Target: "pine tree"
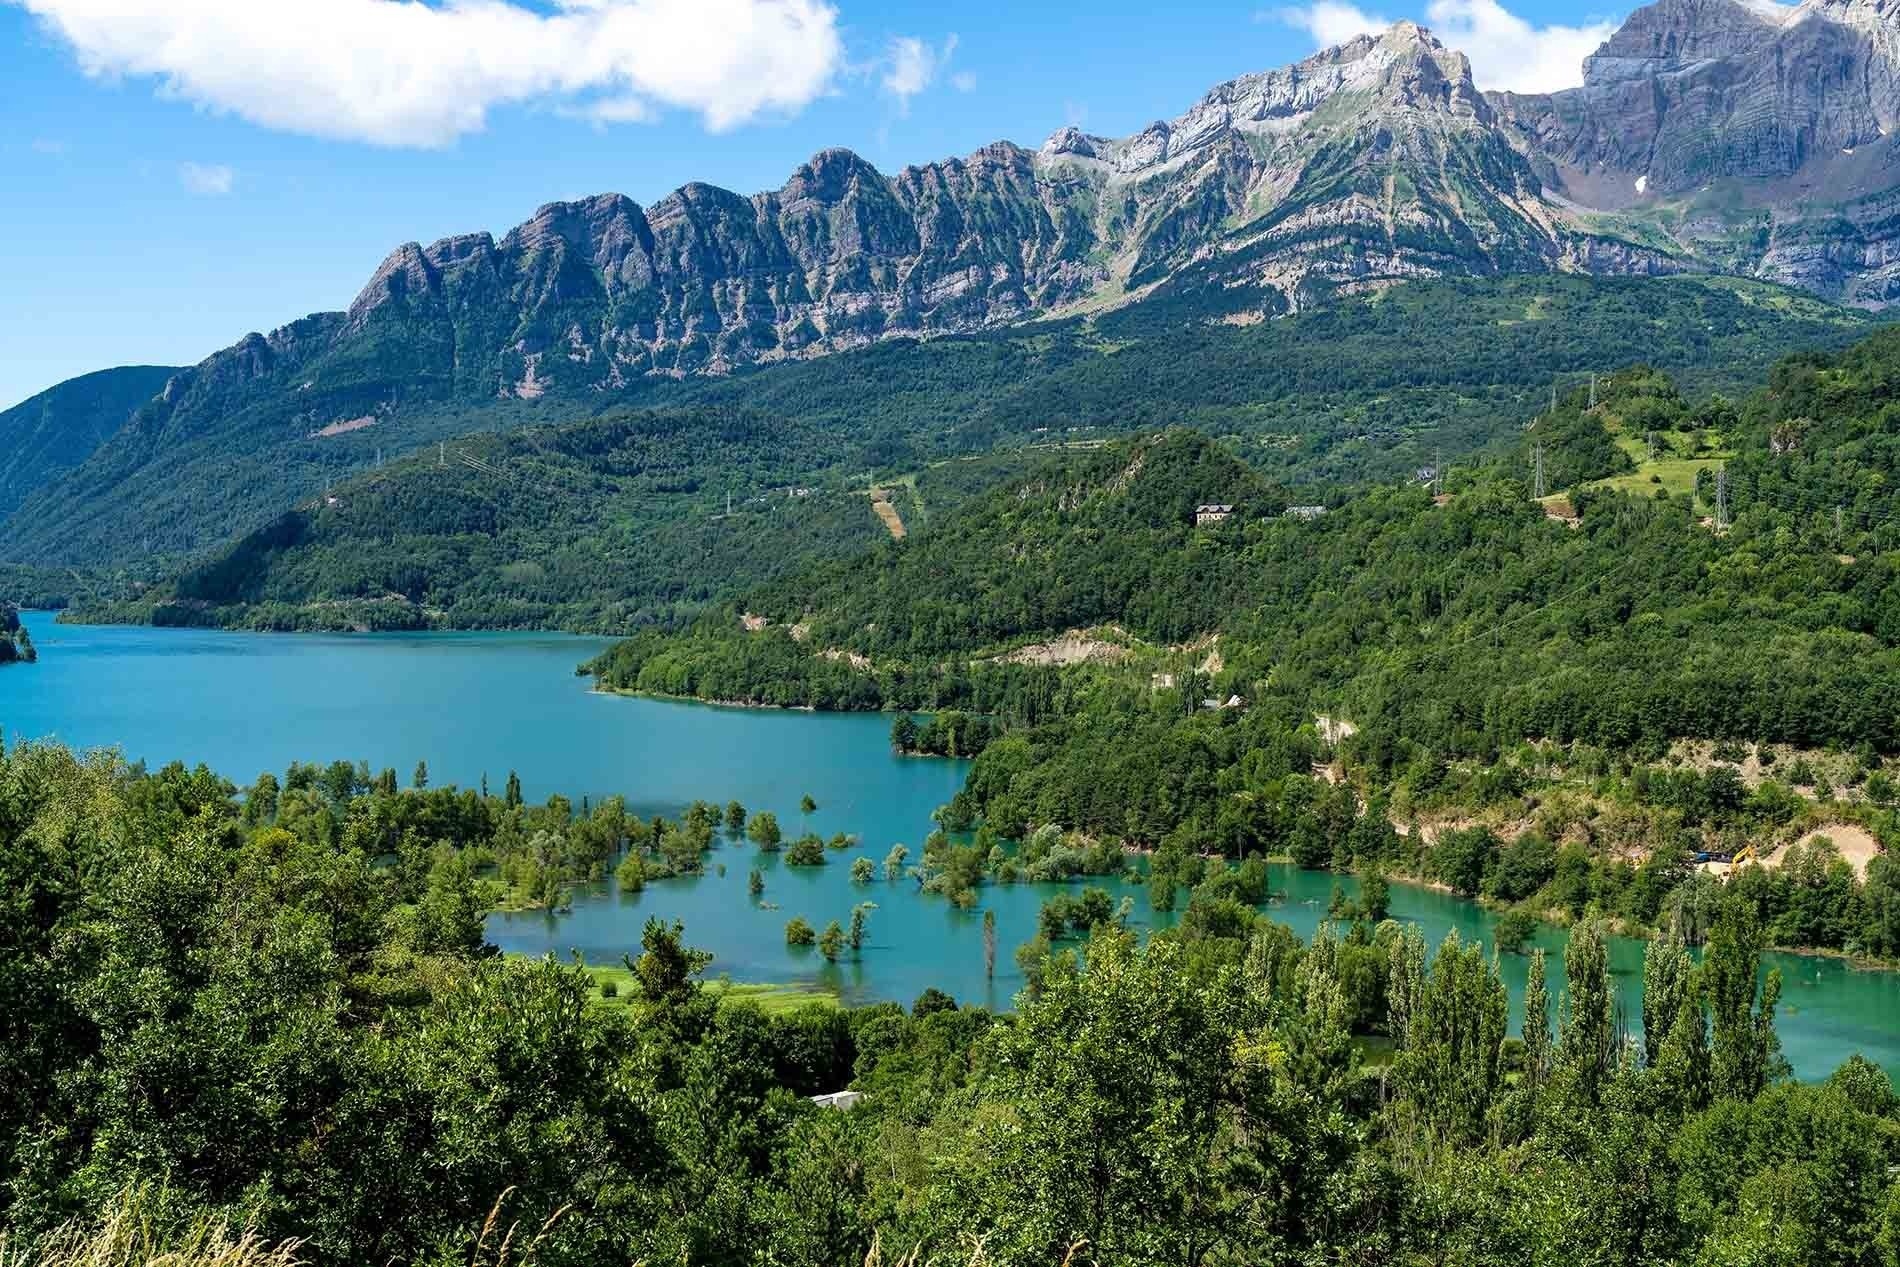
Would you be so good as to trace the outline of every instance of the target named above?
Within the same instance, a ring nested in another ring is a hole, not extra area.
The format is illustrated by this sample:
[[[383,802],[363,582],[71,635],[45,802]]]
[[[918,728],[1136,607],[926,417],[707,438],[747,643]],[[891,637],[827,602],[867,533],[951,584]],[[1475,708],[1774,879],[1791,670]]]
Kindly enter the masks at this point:
[[[997,939],[995,915],[993,909],[986,909],[982,920],[983,951],[987,979],[993,979],[996,959]]]
[[[413,787],[418,790],[426,789],[429,784],[429,775],[426,760],[419,760],[415,768],[413,778]]]

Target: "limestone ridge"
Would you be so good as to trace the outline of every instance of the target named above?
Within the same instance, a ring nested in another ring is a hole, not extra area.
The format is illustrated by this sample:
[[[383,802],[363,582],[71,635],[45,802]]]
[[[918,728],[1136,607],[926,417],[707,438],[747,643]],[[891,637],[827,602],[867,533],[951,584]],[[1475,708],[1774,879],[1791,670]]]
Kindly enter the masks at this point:
[[[1900,296],[1894,232],[1900,0],[1812,0],[1798,8],[1724,0],[1662,0],[1638,13],[1586,63],[1583,87],[1542,97],[1479,92],[1465,57],[1409,21],[1276,70],[1223,83],[1182,115],[1116,139],[1061,128],[1034,152],[1007,142],[888,176],[844,149],[815,154],[779,189],[748,197],[693,183],[644,208],[619,194],[548,205],[500,240],[478,233],[397,248],[340,319],[317,318],[265,340],[272,347],[299,333],[346,342],[393,328],[463,389],[518,396],[617,388],[644,376],[723,372],[744,364],[820,354],[889,337],[957,332],[1141,296],[1156,287],[1200,282],[1259,286],[1264,309],[1301,305],[1315,293],[1411,276],[1557,270],[1626,273],[1723,270],[1790,282],[1873,307]]]
[[[1894,137],[1900,126],[1900,4],[1893,0],[1809,0],[1797,6],[1734,0],[1661,0],[1637,12],[1586,64],[1583,87],[1545,96],[1493,95],[1499,117],[1518,148],[1545,161],[1552,191],[1573,207],[1633,217],[1686,266],[1740,272],[1801,286],[1833,299],[1877,308],[1900,299],[1900,159]]]

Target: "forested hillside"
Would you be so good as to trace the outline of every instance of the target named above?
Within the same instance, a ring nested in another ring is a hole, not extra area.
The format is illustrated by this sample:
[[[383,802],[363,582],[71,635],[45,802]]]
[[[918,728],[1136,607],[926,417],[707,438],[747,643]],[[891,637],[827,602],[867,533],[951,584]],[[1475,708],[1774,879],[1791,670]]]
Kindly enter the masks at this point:
[[[905,491],[934,480],[942,494],[920,513],[942,511],[959,475],[1024,468],[1029,446],[1179,424],[1226,437],[1259,470],[1316,501],[1435,462],[1505,451],[1555,382],[1581,392],[1591,375],[1640,358],[1689,371],[1684,390],[1744,392],[1784,346],[1834,346],[1865,327],[1867,319],[1770,286],[1709,280],[1603,281],[1576,277],[1407,284],[1263,324],[1224,324],[1245,297],[1183,285],[1127,310],[989,336],[897,343],[710,380],[650,383],[625,398],[691,419],[751,418],[751,430],[720,440],[702,424],[681,424],[676,449],[595,471],[597,445],[539,453],[532,437],[579,433],[570,426],[485,436],[468,427],[515,427],[576,408],[558,399],[468,402],[427,416],[428,446],[403,459],[381,447],[402,435],[378,415],[357,429],[294,439],[280,464],[242,457],[282,427],[234,396],[227,406],[258,425],[251,439],[181,436],[163,462],[218,452],[219,471],[187,465],[152,490],[118,468],[98,472],[101,496],[71,488],[100,547],[84,546],[68,513],[58,534],[23,511],[0,530],[0,556],[118,558],[140,530],[111,506],[166,511],[152,549],[197,554],[189,577],[156,593],[190,600],[170,618],[294,628],[441,622],[464,626],[543,624],[621,630],[684,613],[809,557],[837,556],[869,543],[852,533],[862,517],[837,507],[839,533],[804,514],[748,522],[744,536],[703,521],[723,512],[727,490],[751,514],[753,498],[787,486],[862,487],[871,474]],[[265,501],[288,498],[314,481],[345,504],[344,515],[262,519],[258,536],[211,544]],[[464,464],[436,472],[447,435],[458,450],[514,472],[579,462],[544,498]],[[504,529],[457,518],[485,499],[510,503]],[[317,557],[326,544],[350,551],[349,563]],[[148,603],[112,611],[127,618],[151,618]]]
[[[1400,477],[1441,457],[1453,460],[1492,449],[1541,407],[1554,383],[1565,391],[1586,385],[1590,375],[1641,362],[1667,371],[1692,395],[1747,393],[1790,349],[1837,349],[1873,328],[1871,319],[1780,288],[1728,278],[1597,279],[1559,276],[1423,281],[1333,299],[1279,320],[1249,321],[1249,288],[1180,281],[1135,304],[1080,321],[1041,324],[1007,336],[903,344],[655,389],[661,398],[739,404],[853,430],[870,418],[924,443],[941,435],[966,451],[1078,427],[1115,435],[1182,425],[1239,442],[1243,455],[1265,473],[1306,484],[1343,485]]]
[[[1308,1262],[1506,1265],[1555,1261],[1884,1267],[1898,1242],[1900,1119],[1888,1075],[1856,1057],[1819,1085],[1789,1082],[1775,1030],[1781,974],[1759,974],[1763,930],[1747,903],[1723,903],[1703,927],[1699,961],[1673,933],[1650,949],[1639,1039],[1616,1005],[1601,923],[1577,925],[1560,975],[1533,954],[1525,1022],[1513,1024],[1492,947],[1425,940],[1377,913],[1340,912],[1306,945],[1245,901],[1248,869],[1207,868],[1177,926],[1139,942],[1112,909],[1082,920],[1087,952],[1029,944],[1030,987],[1003,1016],[928,991],[914,1004],[767,1013],[700,982],[719,962],[655,919],[623,972],[500,958],[482,943],[481,913],[508,886],[596,874],[616,856],[688,871],[748,854],[706,805],[671,823],[631,820],[616,800],[588,809],[443,787],[415,791],[346,762],[264,776],[243,795],[205,769],[132,770],[113,758],[32,746],[0,756],[0,879],[17,899],[0,941],[0,1154],[8,1262],[523,1264],[577,1267],[633,1262],[778,1263],[812,1267],[918,1262],[1137,1267]],[[851,1087],[857,1106],[827,1109],[807,1098]]]
[[[688,613],[736,583],[758,583],[806,560],[861,551],[886,534],[869,504],[861,446],[834,445],[813,427],[734,410],[695,409],[625,414],[601,421],[468,437],[353,479],[238,540],[232,547],[131,603],[82,606],[79,616],[284,629],[428,627],[626,629]]]
[[[0,413],[0,522],[25,498],[84,461],[126,424],[136,410],[154,396],[177,369],[161,366],[127,366],[95,372],[66,381]]]
[[[1543,447],[1562,508],[1536,503],[1523,452],[1454,474],[1442,498],[1415,483],[1374,489],[1314,518],[1292,517],[1220,443],[1180,431],[1065,458],[964,508],[921,541],[883,544],[862,560],[816,568],[742,596],[682,635],[649,634],[619,645],[592,666],[604,686],[789,705],[977,711],[982,752],[950,819],[1018,838],[1042,823],[1189,856],[1198,851],[1290,853],[1308,865],[1393,866],[1479,891],[1513,837],[1533,834],[1536,865],[1495,895],[1573,918],[1594,904],[1645,928],[1677,901],[1699,901],[1689,859],[1758,842],[1765,852],[1840,820],[1889,838],[1900,711],[1900,559],[1882,545],[1881,497],[1895,478],[1894,416],[1900,332],[1886,331],[1839,355],[1794,358],[1737,409],[1714,397],[1692,402],[1651,369],[1608,375],[1557,403],[1524,434]],[[1900,954],[1890,874],[1821,859],[1804,882],[1781,868],[1759,914],[1768,923],[1791,903],[1788,883],[1834,884],[1853,911],[1824,929],[1782,925],[1793,943]],[[1631,430],[1740,449],[1716,505],[1715,456],[1678,492],[1633,471],[1635,493],[1597,485],[1602,474],[1633,466]],[[1494,822],[1469,856],[1438,856],[1427,835],[1359,834],[1333,797],[1408,821]],[[1233,518],[1196,528],[1195,502],[1233,500]],[[1352,791],[1310,778],[1310,764],[1338,758]],[[1577,848],[1570,880],[1559,883],[1559,844]]]

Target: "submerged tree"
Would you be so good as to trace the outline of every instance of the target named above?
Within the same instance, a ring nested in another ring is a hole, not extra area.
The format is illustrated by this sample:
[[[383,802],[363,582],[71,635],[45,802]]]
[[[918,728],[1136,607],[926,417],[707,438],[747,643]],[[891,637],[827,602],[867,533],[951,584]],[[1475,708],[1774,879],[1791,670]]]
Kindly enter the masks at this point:
[[[983,951],[986,975],[986,979],[994,979],[997,945],[996,923],[994,909],[985,909],[982,924]]]
[[[853,953],[860,951],[866,941],[869,911],[876,909],[876,904],[871,902],[862,902],[853,907],[846,942]]]
[[[747,837],[762,850],[776,850],[781,844],[783,837],[776,815],[770,811],[759,811],[751,816],[746,829]]]

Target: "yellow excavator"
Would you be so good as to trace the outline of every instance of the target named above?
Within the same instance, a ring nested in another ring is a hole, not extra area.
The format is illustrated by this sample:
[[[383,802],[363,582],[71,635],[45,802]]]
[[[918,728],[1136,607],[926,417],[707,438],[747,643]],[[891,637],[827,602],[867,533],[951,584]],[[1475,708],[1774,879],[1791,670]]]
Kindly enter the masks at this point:
[[[1760,860],[1757,847],[1751,843],[1746,845],[1734,854],[1732,860],[1733,865],[1739,866],[1747,862]]]

